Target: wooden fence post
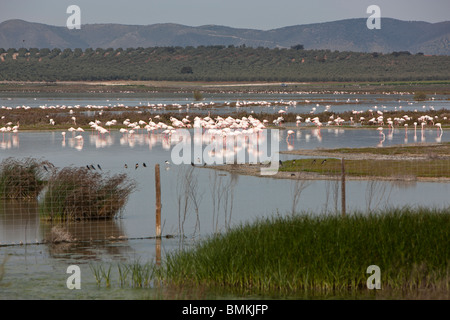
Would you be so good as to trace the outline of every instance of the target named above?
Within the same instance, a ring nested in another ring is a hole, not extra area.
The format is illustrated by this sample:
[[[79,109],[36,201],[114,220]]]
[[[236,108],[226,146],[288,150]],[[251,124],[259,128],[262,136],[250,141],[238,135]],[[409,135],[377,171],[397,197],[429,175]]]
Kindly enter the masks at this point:
[[[343,217],[345,217],[346,213],[346,198],[345,175],[345,171],[344,158],[342,158],[341,161],[341,204],[342,208],[341,211]]]
[[[159,266],[160,266],[161,262],[161,238],[159,237],[160,238],[156,238],[155,248],[156,256],[156,265]]]
[[[160,169],[159,164],[155,164],[155,177],[156,197],[156,236],[157,238],[161,238],[161,192],[160,173]]]

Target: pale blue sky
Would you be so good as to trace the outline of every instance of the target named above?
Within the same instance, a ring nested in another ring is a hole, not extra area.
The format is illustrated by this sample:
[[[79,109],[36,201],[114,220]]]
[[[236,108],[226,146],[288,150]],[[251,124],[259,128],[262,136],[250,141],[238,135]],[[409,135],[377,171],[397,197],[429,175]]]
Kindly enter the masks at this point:
[[[81,24],[104,23],[114,23],[140,25],[145,25],[170,22],[193,26],[212,24],[241,28],[247,28],[267,30],[286,26],[338,20],[350,18],[364,18],[370,16],[366,12],[368,5],[378,5],[381,10],[381,17],[388,17],[403,20],[438,22],[449,20],[450,0],[312,0],[308,1],[296,0],[169,0],[127,0],[123,1],[101,0],[0,0],[0,22],[11,19],[19,19],[53,25],[64,26],[68,17],[66,10],[69,5],[78,5],[81,10]]]

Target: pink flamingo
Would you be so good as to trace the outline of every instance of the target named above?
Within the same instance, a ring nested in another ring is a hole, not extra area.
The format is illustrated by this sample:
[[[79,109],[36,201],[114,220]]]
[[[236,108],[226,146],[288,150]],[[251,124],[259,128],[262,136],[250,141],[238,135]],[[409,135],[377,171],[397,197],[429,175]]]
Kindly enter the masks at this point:
[[[385,134],[383,133],[383,129],[382,127],[378,127],[377,130],[379,131],[380,135],[380,142],[381,146],[382,144],[385,140]]]
[[[440,132],[442,134],[443,129],[442,128],[441,123],[436,123],[435,126],[437,126],[438,130],[437,128],[437,134],[439,137]]]
[[[289,143],[289,139],[295,132],[292,130],[288,130],[287,133],[286,141]]]

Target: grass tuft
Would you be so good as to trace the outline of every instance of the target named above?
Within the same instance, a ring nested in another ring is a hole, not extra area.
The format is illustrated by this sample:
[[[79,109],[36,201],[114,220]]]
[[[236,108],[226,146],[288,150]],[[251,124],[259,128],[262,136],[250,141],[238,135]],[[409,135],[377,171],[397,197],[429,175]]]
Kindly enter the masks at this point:
[[[242,225],[222,235],[214,236],[202,242],[193,249],[169,254],[165,263],[164,277],[169,283],[182,286],[196,286],[221,287],[242,292],[248,292],[268,294],[296,294],[309,291],[318,292],[334,292],[338,291],[367,290],[366,284],[369,276],[366,272],[368,266],[375,265],[380,266],[382,288],[405,290],[428,288],[448,290],[450,253],[450,209],[442,210],[418,209],[402,208],[366,215],[355,213],[346,217],[299,215],[292,217],[277,217],[260,220],[255,223]]]
[[[39,160],[32,158],[26,158],[22,160],[15,159],[10,157],[4,160],[0,164],[0,199],[8,199],[27,200],[35,199],[45,186],[48,172],[53,166],[50,162]]]
[[[110,177],[82,168],[77,168],[67,167],[54,174],[48,182],[48,187],[39,206],[41,215],[46,219],[75,220],[108,219],[116,218],[127,201],[128,197],[134,190],[136,186],[135,182],[128,179],[127,174],[120,174]]]

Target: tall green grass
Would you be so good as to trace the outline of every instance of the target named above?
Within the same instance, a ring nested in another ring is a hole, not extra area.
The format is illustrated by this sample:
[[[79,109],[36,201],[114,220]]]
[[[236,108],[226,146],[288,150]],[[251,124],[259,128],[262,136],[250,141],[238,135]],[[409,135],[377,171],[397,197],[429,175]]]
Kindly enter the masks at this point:
[[[142,263],[138,260],[130,263],[123,263],[117,264],[117,279],[121,287],[142,288],[150,288],[154,286],[159,277],[159,268],[156,264],[148,262],[146,263]],[[105,285],[107,288],[111,287],[113,277],[111,264],[107,267],[101,264],[97,265],[91,264],[90,268],[95,278],[97,284],[100,288],[103,280],[105,280]]]
[[[305,214],[291,217],[277,217],[262,219],[255,223],[242,225],[222,235],[217,235],[200,242],[194,249],[168,254],[162,273],[164,279],[169,283],[183,286],[187,285],[217,287],[246,292],[288,294],[307,292],[329,292],[367,289],[367,280],[370,275],[365,272],[370,265],[380,266],[382,289],[412,290],[431,287],[449,291],[450,233],[450,209],[443,210],[415,209],[403,208],[367,215],[355,213],[344,218],[335,216],[313,216]]]

